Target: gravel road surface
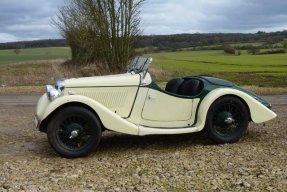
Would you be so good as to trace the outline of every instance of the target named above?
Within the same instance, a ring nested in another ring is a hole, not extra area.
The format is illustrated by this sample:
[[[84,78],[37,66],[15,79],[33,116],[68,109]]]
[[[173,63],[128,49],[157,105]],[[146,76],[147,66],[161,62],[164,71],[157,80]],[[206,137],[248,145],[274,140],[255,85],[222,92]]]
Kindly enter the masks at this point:
[[[0,191],[112,191],[251,191],[287,191],[287,95],[266,97],[273,105],[273,110],[279,115],[276,119],[264,124],[255,124],[251,123],[245,136],[236,144],[215,145],[207,139],[203,133],[165,136],[151,136],[139,137],[110,132],[105,132],[98,150],[88,157],[76,159],[67,159],[59,157],[49,146],[46,135],[35,130],[32,119],[39,95],[30,96],[26,95],[6,95],[0,97]]]

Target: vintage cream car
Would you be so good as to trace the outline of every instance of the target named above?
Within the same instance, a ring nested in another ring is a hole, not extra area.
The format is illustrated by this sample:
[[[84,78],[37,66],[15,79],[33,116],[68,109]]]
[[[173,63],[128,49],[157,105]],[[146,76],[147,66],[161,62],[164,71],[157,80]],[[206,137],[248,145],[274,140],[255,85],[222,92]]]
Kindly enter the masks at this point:
[[[276,114],[270,110],[271,106],[268,102],[253,93],[247,91],[231,82],[220,79],[200,76],[196,77],[186,77],[173,79],[168,82],[165,89],[161,89],[147,72],[152,59],[137,57],[130,66],[127,73],[116,75],[70,79],[58,81],[55,86],[47,85],[47,92],[39,99],[35,119],[36,126],[42,132],[46,132],[51,146],[61,155],[65,157],[78,157],[88,155],[96,148],[100,141],[102,132],[106,129],[122,133],[141,136],[155,134],[179,134],[197,132],[205,129],[209,138],[217,143],[232,143],[238,141],[243,135],[248,126],[249,121],[260,123],[276,118]]]

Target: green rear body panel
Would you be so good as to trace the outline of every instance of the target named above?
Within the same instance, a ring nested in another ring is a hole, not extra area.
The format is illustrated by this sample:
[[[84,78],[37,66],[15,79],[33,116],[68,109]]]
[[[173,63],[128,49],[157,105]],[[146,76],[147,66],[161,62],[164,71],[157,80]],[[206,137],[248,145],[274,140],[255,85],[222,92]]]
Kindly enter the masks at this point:
[[[192,96],[179,95],[177,94],[171,93],[159,87],[155,80],[153,80],[151,84],[146,87],[148,87],[152,89],[160,91],[166,94],[181,98],[187,98],[194,99],[199,98],[201,102],[206,95],[213,90],[219,88],[224,88],[226,87],[235,89],[243,92],[249,95],[257,100],[264,105],[269,108],[271,107],[270,103],[264,99],[260,97],[254,93],[243,88],[229,81],[222,79],[211,77],[200,76],[196,76],[194,77],[184,77],[183,79],[187,80],[190,79],[196,79],[200,80],[203,84],[203,89],[198,95]]]

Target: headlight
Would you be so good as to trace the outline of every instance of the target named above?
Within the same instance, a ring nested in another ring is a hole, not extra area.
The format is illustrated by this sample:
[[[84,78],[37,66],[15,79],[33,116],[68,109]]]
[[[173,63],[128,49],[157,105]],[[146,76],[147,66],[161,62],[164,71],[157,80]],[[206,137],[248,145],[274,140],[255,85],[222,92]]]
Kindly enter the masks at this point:
[[[54,100],[56,98],[60,95],[60,91],[57,90],[57,89],[50,85],[47,85],[46,88],[47,93],[48,97],[50,100]]]
[[[65,87],[65,81],[63,80],[58,80],[56,83],[55,88],[60,91],[62,91]]]
[[[51,101],[55,99],[60,96],[62,91],[64,90],[65,86],[65,81],[63,80],[58,80],[55,85],[56,86],[48,85],[46,86],[46,90],[48,97]]]

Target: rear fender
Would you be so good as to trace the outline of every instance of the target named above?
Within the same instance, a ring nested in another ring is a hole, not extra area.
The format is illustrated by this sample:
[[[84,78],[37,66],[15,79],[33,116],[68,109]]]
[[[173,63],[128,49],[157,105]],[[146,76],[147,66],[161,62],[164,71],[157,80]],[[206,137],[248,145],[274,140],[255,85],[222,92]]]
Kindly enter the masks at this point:
[[[235,96],[243,100],[249,109],[250,115],[251,120],[256,123],[260,123],[271,120],[277,116],[274,112],[269,109],[258,101],[249,95],[241,91],[235,89],[229,88],[219,88],[210,92],[202,101],[199,107],[198,112],[197,124],[196,122],[195,128],[196,126],[199,132],[201,130],[204,128],[208,111],[213,102],[219,98],[225,96]]]

